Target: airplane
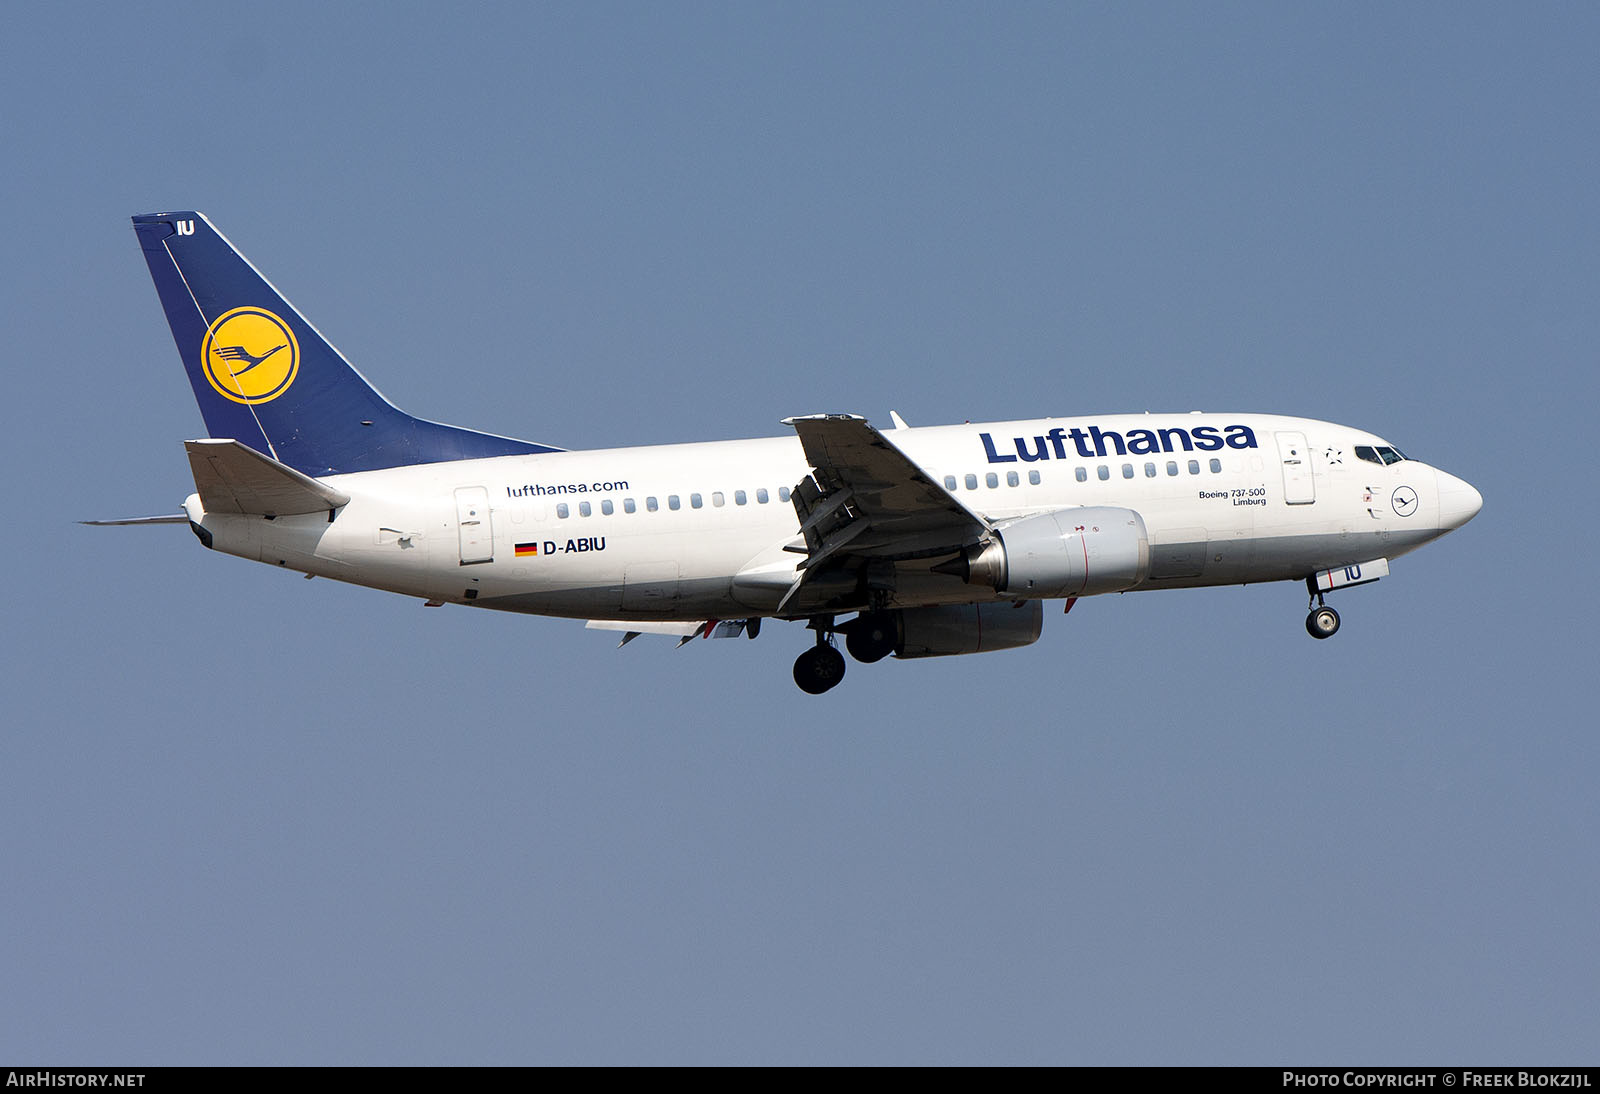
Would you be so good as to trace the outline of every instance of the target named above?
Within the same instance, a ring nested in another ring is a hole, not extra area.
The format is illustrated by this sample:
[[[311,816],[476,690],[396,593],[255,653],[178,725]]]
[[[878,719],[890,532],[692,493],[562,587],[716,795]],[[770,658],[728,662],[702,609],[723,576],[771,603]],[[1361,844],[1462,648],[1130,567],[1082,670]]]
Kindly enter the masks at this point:
[[[1118,414],[912,428],[895,412],[885,430],[852,413],[807,414],[783,420],[790,433],[774,438],[578,451],[417,419],[397,409],[198,211],[135,215],[133,225],[210,436],[185,442],[195,485],[180,514],[87,524],[187,523],[204,547],[291,570],[449,604],[575,619],[624,636],[756,637],[765,619],[803,622],[815,637],[794,663],[794,681],[811,695],[830,691],[846,673],[838,642],[860,663],[1026,647],[1041,636],[1044,602],[1143,590],[1297,581],[1308,587],[1307,633],[1326,640],[1341,626],[1325,595],[1387,577],[1391,561],[1467,523],[1483,505],[1475,487],[1362,430],[1301,417],[1246,413]]]

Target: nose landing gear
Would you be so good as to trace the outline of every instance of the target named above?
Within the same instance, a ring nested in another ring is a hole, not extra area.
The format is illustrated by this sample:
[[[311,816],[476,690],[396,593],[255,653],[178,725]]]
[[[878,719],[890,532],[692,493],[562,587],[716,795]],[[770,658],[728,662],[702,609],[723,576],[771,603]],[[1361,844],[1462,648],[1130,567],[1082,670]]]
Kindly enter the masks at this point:
[[[1307,584],[1313,599],[1313,605],[1306,619],[1306,630],[1312,637],[1320,640],[1333,636],[1340,628],[1340,617],[1337,611],[1325,604],[1323,594],[1317,587],[1314,579],[1308,579]]]
[[[1334,609],[1325,605],[1320,605],[1310,611],[1306,619],[1306,629],[1311,636],[1318,639],[1327,639],[1337,632],[1340,626],[1340,617]]]

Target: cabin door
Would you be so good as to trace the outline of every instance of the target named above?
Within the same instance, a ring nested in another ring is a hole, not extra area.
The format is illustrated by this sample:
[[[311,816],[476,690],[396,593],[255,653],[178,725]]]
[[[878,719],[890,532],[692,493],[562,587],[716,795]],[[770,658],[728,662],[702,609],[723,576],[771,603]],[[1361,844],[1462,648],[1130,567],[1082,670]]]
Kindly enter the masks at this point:
[[[1315,491],[1310,458],[1304,434],[1297,432],[1278,432],[1276,436],[1284,483],[1284,500],[1289,505],[1309,504],[1315,502]]]
[[[487,488],[481,487],[463,487],[455,491],[458,520],[460,551],[460,563],[464,565],[493,561],[493,534]]]

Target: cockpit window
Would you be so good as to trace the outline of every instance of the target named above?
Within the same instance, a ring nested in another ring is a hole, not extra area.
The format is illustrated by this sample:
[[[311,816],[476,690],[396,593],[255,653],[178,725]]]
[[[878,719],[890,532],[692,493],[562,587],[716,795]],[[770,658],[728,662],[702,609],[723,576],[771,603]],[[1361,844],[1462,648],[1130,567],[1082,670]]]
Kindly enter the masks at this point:
[[[1357,445],[1354,450],[1357,457],[1362,460],[1382,465],[1388,465],[1406,460],[1406,456],[1397,449],[1391,446],[1371,446]]]

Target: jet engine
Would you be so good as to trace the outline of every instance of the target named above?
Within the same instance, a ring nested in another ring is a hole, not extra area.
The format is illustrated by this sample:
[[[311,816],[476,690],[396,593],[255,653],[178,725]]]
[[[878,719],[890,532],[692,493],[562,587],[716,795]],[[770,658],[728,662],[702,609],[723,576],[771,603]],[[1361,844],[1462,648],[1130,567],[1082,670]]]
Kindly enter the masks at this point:
[[[1030,599],[1086,596],[1127,590],[1141,583],[1148,574],[1150,554],[1147,531],[1140,515],[1131,509],[1107,507],[1077,507],[1028,516],[1001,526],[987,542],[973,545],[953,559],[932,568],[937,572],[955,575],[968,583],[991,587],[998,592]]]
[[[901,659],[973,653],[1026,646],[1038,640],[1042,630],[1043,606],[1041,601],[1033,600],[1017,603],[1005,602],[936,606],[906,609],[893,613],[897,618],[894,654]]]

